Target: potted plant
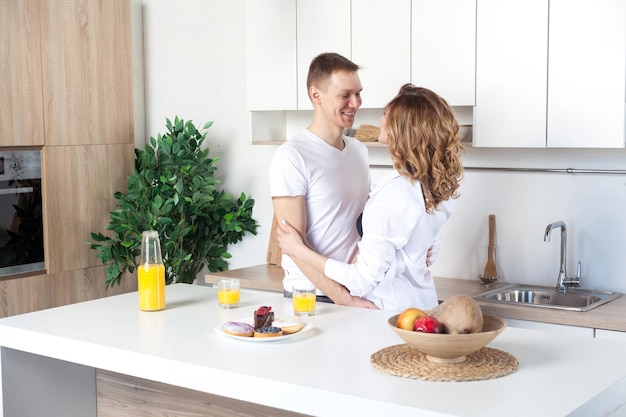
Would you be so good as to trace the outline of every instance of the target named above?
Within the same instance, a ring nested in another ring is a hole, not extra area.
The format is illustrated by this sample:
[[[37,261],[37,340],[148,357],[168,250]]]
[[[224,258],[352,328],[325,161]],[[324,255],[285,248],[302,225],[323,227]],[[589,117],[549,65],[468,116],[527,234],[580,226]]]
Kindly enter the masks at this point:
[[[141,246],[141,235],[144,230],[155,230],[159,232],[166,273],[166,283],[192,283],[205,265],[212,272],[227,270],[227,259],[232,256],[226,251],[228,245],[242,240],[246,232],[256,235],[257,223],[252,217],[254,202],[243,193],[237,199],[216,187],[221,182],[212,176],[217,169],[214,164],[219,158],[208,158],[209,150],[201,148],[211,121],[199,131],[191,121],[185,121],[176,117],[173,123],[166,118],[167,134],[151,137],[144,150],[135,149],[135,166],[128,180],[127,193],[118,192],[114,193],[118,208],[110,212],[110,222],[107,228],[114,237],[110,237],[100,233],[91,233],[92,242],[88,243],[107,267],[106,288],[120,283],[122,276],[126,271],[133,273],[136,268]]]

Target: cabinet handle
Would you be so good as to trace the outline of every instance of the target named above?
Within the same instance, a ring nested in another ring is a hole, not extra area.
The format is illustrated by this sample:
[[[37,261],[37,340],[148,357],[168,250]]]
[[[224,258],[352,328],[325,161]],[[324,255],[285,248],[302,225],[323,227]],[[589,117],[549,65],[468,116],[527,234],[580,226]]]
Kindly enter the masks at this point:
[[[16,194],[33,192],[33,187],[18,187],[16,188],[12,188],[0,189],[0,195]]]

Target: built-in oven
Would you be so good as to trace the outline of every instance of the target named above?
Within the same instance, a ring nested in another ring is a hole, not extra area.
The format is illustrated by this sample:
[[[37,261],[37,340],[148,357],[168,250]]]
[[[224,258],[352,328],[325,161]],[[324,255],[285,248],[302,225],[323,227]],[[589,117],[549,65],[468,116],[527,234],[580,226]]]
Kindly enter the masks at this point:
[[[18,150],[0,149],[0,279],[13,275],[45,271],[44,240],[41,165],[41,149]]]

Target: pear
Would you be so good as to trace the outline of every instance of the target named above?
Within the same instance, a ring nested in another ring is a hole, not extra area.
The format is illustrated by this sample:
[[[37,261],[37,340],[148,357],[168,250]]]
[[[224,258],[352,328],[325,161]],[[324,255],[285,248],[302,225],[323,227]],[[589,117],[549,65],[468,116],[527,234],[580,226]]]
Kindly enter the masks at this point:
[[[431,315],[441,323],[444,333],[455,334],[476,333],[482,331],[483,325],[483,315],[479,305],[471,296],[464,294],[460,294],[449,297],[431,311]]]

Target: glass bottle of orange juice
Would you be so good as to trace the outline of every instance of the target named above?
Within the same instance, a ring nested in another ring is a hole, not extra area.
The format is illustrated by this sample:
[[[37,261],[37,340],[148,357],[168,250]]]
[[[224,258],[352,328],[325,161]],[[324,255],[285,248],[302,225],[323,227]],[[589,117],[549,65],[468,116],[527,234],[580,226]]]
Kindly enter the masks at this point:
[[[142,239],[140,263],[137,268],[138,274],[138,287],[139,309],[145,311],[157,311],[165,308],[165,270],[161,255],[159,236],[157,231],[151,230],[142,232]]]

